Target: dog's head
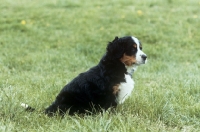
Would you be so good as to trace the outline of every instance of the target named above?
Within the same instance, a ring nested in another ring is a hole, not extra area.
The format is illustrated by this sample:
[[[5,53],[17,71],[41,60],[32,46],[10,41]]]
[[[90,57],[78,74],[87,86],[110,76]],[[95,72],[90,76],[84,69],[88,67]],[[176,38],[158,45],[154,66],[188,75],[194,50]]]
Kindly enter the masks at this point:
[[[141,64],[145,64],[147,61],[147,56],[142,50],[142,45],[138,39],[134,37],[130,36],[126,36],[128,37],[123,37],[121,38],[115,37],[115,39],[111,42],[108,44],[107,49],[107,54],[108,54],[114,58],[112,59],[118,59],[123,63],[124,63],[126,67],[128,67],[137,66]]]

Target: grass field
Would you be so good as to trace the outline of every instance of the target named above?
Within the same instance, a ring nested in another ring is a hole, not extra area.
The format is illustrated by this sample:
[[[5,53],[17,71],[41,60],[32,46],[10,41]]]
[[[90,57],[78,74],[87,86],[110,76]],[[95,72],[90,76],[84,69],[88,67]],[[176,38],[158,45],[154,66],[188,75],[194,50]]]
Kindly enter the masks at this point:
[[[28,0],[1,0],[0,3],[0,109],[0,132],[7,132],[11,131],[48,132],[55,131],[62,132],[71,131],[78,132],[141,132],[145,131],[158,132],[162,131],[175,132],[200,132],[200,77],[199,73],[200,65],[200,2],[197,0],[190,0],[186,1],[180,0],[142,0],[138,1],[128,0],[103,0],[99,1],[69,0],[36,0],[32,1]],[[134,75],[134,79],[136,84],[132,95],[123,105],[119,105],[115,112],[107,112],[100,114],[81,117],[77,116],[66,116],[63,120],[58,117],[48,118],[40,112],[50,104],[62,87],[80,73],[97,64],[99,60],[105,52],[105,48],[108,42],[114,39],[115,35],[121,37],[127,35],[133,35],[139,38],[143,45],[143,50],[148,56],[148,63],[140,67]],[[38,112],[29,113],[24,111],[19,105],[22,101],[36,108]]]

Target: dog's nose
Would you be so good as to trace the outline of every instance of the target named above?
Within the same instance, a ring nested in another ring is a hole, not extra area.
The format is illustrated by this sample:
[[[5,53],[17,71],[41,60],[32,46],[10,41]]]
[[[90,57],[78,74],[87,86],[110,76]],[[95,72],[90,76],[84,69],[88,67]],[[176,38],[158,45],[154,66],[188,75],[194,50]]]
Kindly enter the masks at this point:
[[[146,60],[147,56],[143,54],[143,55],[140,56],[145,60]]]

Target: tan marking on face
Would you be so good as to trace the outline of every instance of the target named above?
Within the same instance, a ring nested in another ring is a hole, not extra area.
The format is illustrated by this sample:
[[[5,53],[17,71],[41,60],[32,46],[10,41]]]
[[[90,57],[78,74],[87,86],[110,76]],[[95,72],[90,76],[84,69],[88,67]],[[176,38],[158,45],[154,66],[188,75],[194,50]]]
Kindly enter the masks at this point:
[[[119,87],[120,84],[117,84],[113,86],[113,94],[116,95],[117,95],[120,90]]]
[[[120,59],[121,62],[128,66],[130,66],[135,63],[136,63],[136,57],[134,55],[130,56],[129,56],[124,53],[123,57]]]
[[[133,44],[133,47],[136,48],[137,48],[137,44]]]

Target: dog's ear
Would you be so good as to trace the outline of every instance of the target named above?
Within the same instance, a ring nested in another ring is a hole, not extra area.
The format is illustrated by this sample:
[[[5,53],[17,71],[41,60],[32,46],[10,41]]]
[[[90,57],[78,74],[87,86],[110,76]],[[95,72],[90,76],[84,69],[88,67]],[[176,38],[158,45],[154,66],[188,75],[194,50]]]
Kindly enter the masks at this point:
[[[119,39],[117,35],[114,40],[113,41],[113,42]]]
[[[119,39],[117,35],[113,41],[108,43],[107,50],[107,55],[108,53],[110,57],[111,56],[115,58],[121,58],[123,55],[124,50],[123,45],[123,44],[120,38]]]
[[[107,48],[107,53],[112,54],[113,54],[113,53],[116,48],[118,39],[119,39],[118,36],[116,36],[113,41],[108,43]]]

